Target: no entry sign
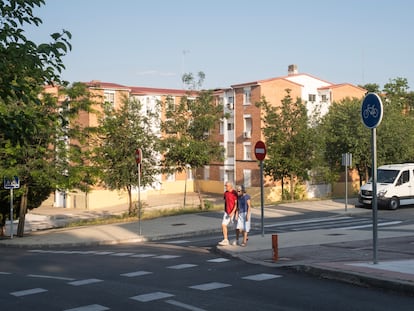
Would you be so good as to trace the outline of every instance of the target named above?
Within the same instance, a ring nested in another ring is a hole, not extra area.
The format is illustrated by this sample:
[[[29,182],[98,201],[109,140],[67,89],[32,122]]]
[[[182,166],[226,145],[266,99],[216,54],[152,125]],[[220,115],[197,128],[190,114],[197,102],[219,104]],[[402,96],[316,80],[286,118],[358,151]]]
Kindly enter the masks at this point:
[[[262,161],[265,159],[266,155],[266,147],[263,141],[257,141],[254,148],[254,152],[257,160]]]

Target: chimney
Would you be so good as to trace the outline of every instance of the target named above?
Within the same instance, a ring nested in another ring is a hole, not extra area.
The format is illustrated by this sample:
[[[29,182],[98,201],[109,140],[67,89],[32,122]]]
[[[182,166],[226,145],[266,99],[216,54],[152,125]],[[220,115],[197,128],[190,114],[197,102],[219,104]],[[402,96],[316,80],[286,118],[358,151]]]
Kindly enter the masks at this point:
[[[292,64],[288,66],[288,75],[294,75],[298,73],[297,66],[296,64]]]

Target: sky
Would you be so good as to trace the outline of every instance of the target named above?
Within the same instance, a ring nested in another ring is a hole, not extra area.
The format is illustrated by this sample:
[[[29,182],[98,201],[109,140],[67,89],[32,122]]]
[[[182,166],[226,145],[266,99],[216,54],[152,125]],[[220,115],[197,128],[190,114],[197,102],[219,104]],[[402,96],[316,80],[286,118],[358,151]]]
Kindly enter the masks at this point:
[[[226,88],[232,85],[285,76],[289,65],[297,64],[299,73],[305,73],[335,84],[346,83],[357,85],[375,83],[381,87],[395,78],[407,78],[411,92],[414,88],[414,17],[414,1],[406,0],[246,0],[150,0],[46,0],[46,4],[34,10],[34,14],[42,19],[43,23],[38,27],[28,27],[25,33],[27,38],[37,43],[51,42],[50,34],[66,29],[72,34],[72,50],[63,59],[66,68],[61,77],[69,82],[98,80],[132,86],[163,88],[182,88],[181,74],[203,72],[205,76],[203,88]]]

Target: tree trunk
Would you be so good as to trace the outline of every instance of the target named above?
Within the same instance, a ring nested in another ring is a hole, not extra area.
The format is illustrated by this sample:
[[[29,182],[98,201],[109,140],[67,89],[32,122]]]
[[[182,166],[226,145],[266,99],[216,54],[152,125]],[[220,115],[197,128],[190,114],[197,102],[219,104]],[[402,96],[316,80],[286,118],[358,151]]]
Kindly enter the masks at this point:
[[[132,200],[132,187],[130,186],[127,187],[128,197],[128,210],[129,216],[132,216],[134,213],[133,205]],[[137,202],[137,207],[139,203],[140,202]]]
[[[25,217],[27,210],[27,203],[28,189],[27,185],[24,185],[23,188],[23,194],[21,200],[20,206],[19,221],[17,231],[17,236],[22,237],[24,236],[25,218]]]
[[[199,181],[197,177],[197,176],[196,172],[193,176],[194,176],[195,183],[196,185],[196,191],[197,191],[200,204],[200,210],[204,210],[205,208],[204,200],[203,200],[199,185]]]
[[[291,201],[294,201],[294,177],[292,173],[290,176],[290,187]]]

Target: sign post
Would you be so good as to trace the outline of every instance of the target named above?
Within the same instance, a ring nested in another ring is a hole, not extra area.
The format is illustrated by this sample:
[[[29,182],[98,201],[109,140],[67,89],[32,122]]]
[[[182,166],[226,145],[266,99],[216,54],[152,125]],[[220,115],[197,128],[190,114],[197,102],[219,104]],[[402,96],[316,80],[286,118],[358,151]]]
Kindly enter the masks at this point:
[[[11,179],[7,179],[9,178],[4,177],[4,189],[10,189],[10,238],[13,239],[13,234],[14,230],[13,225],[13,189],[19,189],[20,187],[20,182],[18,177],[16,176],[15,176]]]
[[[372,196],[373,194],[372,203],[373,227],[373,263],[376,264],[378,263],[377,258],[378,249],[377,251],[378,230],[377,229],[378,225],[378,221],[377,217],[378,213],[377,194],[377,173],[376,132],[376,128],[380,123],[382,119],[383,115],[383,106],[382,102],[380,98],[377,94],[373,93],[367,93],[363,100],[361,109],[361,113],[362,121],[366,127],[371,129],[371,139],[372,161]]]
[[[261,218],[262,238],[264,235],[264,190],[263,169],[263,160],[265,159],[266,155],[266,147],[263,141],[259,141],[255,143],[254,151],[256,159],[260,161],[260,176],[261,196]]]
[[[138,207],[137,209],[138,217],[139,235],[141,235],[141,209],[140,194],[141,174],[141,168],[142,156],[142,152],[141,148],[137,148],[135,151],[135,160],[137,165],[138,181],[138,197],[137,201]]]
[[[342,154],[342,165],[345,166],[345,212],[347,212],[348,196],[348,167],[352,165],[352,154],[350,153],[344,153],[346,154]]]

